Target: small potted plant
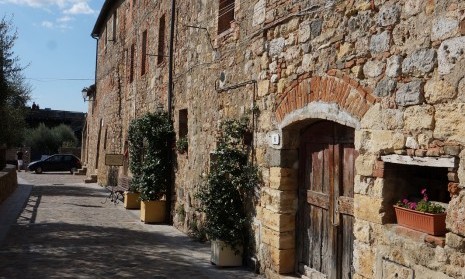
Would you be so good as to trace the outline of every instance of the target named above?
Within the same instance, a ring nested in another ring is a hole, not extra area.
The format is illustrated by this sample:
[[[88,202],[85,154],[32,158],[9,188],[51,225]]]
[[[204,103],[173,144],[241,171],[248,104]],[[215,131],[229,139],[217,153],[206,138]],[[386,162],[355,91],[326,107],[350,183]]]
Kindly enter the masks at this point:
[[[413,200],[413,201],[406,198],[399,201],[397,203],[394,207],[398,224],[402,226],[427,233],[433,235],[444,235],[446,231],[446,226],[445,221],[446,217],[445,208],[438,204],[429,200],[425,189],[421,190],[422,198],[417,201]]]
[[[140,195],[139,191],[135,185],[131,183],[131,179],[130,178],[125,176],[120,178],[121,183],[127,183],[128,185],[127,187],[123,187],[129,189],[126,191],[124,191],[124,207],[127,209],[140,209]]]
[[[133,157],[133,161],[139,163],[139,167],[134,169],[132,182],[140,193],[141,207],[141,221],[148,223],[159,223],[165,221],[166,211],[166,194],[169,188],[169,178],[171,175],[171,169],[170,154],[171,150],[170,141],[173,135],[173,131],[172,124],[166,112],[157,112],[155,113],[148,113],[142,117],[131,122],[129,132],[132,149],[137,149]]]
[[[178,139],[176,143],[176,150],[181,154],[183,154],[187,152],[188,150],[188,141],[187,136],[183,136]]]
[[[205,230],[212,246],[211,262],[218,266],[242,266],[242,255],[245,236],[247,217],[245,211],[245,200],[251,190],[259,184],[259,178],[257,168],[250,162],[247,149],[243,142],[242,137],[247,128],[246,120],[241,121],[229,120],[222,124],[216,150],[213,154],[214,159],[211,163],[210,171],[204,184],[197,195],[203,205],[201,209],[205,214]]]

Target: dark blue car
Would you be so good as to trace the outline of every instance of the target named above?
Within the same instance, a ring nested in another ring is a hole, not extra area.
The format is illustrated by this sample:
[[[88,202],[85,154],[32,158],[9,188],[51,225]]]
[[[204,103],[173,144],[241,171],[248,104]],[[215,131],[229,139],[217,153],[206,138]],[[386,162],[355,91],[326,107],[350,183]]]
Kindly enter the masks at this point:
[[[29,171],[34,171],[39,174],[43,172],[50,171],[70,171],[72,174],[82,167],[80,160],[75,156],[71,154],[55,154],[47,158],[37,161],[31,162],[28,166]]]

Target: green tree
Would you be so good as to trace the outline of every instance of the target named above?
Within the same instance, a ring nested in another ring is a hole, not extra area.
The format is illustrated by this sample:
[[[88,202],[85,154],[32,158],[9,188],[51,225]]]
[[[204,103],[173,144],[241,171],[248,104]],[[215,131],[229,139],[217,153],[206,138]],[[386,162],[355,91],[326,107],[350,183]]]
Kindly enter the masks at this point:
[[[45,126],[42,122],[37,128],[31,129],[27,129],[25,134],[25,138],[24,145],[29,146],[35,151],[39,152],[42,154],[52,154],[57,153],[60,147],[75,147],[79,140],[75,137],[74,133],[70,127],[66,125],[62,124],[53,128],[49,128]]]
[[[14,30],[12,20],[8,19],[4,16],[0,21],[0,120],[0,132],[0,146],[4,144],[11,146],[19,145],[22,140],[23,132],[25,125],[26,104],[29,99],[30,89],[21,72],[25,69],[19,63],[19,59],[13,52],[14,43],[18,37],[16,30]]]
[[[64,124],[59,124],[61,125],[51,128],[51,132],[54,138],[57,142],[59,147],[76,147],[78,144],[78,140],[74,133],[74,132],[71,127]]]
[[[220,240],[225,242],[230,245],[235,249],[244,244],[246,239],[247,215],[245,209],[246,200],[252,196],[252,190],[259,185],[260,181],[259,173],[257,167],[253,165],[249,157],[249,148],[244,141],[244,136],[250,132],[248,125],[249,120],[245,117],[239,120],[226,120],[222,122],[220,132],[217,139],[217,147],[214,153],[214,158],[211,163],[210,168],[210,172],[207,177],[205,184],[201,186],[196,196],[201,201],[203,206],[201,209],[205,214],[205,230],[210,240]]]

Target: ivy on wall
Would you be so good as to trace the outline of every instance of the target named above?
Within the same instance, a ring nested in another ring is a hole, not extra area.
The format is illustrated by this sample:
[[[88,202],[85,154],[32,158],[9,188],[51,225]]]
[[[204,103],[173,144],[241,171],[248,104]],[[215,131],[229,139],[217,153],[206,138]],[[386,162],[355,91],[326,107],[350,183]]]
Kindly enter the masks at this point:
[[[166,195],[169,185],[169,178],[171,174],[171,167],[170,156],[171,148],[170,143],[174,133],[173,126],[166,112],[145,113],[141,118],[135,119],[130,123],[128,136],[130,156],[129,166],[133,176],[131,186],[131,190],[140,192],[140,196],[141,200],[159,200]]]
[[[206,214],[205,229],[209,239],[223,241],[235,248],[239,245],[244,244],[247,218],[245,211],[245,200],[250,192],[259,184],[259,179],[258,170],[250,161],[246,143],[243,137],[251,133],[247,127],[248,119],[244,118],[240,120],[227,120],[222,123],[219,135],[217,141],[217,146],[205,184],[201,186],[197,195],[203,206],[201,210]]]

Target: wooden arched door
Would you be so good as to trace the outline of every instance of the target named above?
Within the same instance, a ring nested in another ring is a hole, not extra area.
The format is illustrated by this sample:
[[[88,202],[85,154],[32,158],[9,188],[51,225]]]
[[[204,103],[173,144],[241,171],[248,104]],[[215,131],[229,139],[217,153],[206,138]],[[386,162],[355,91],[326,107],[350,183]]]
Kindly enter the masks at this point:
[[[299,202],[297,218],[297,269],[300,274],[307,274],[316,271],[326,274],[328,279],[348,279],[353,277],[353,216],[354,162],[357,155],[354,146],[354,129],[329,121],[320,121],[308,127],[301,134],[299,174]]]

